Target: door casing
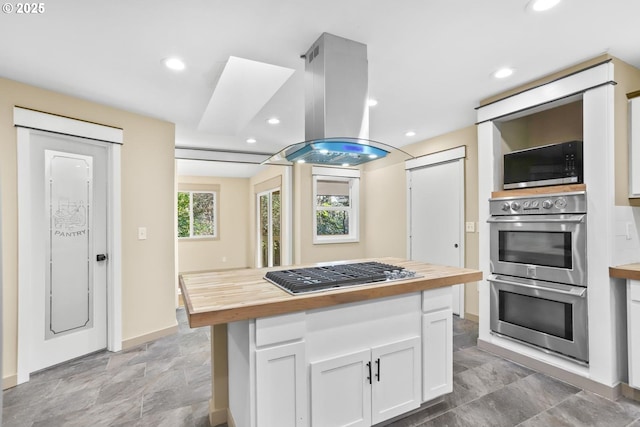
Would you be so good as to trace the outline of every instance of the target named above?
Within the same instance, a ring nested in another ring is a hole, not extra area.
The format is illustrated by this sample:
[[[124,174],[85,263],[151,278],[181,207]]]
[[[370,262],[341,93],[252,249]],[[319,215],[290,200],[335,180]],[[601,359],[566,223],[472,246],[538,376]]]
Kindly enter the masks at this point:
[[[459,248],[458,267],[465,267],[465,233],[464,226],[465,220],[464,161],[466,154],[466,146],[458,147],[428,155],[423,156],[407,161],[405,166],[407,183],[407,226],[408,230],[407,241],[407,254],[409,254],[409,258],[413,258],[412,254],[411,205],[411,171],[426,167],[455,161],[459,161],[460,180],[459,184],[461,187],[459,192],[460,196],[459,207],[460,222],[459,235]],[[463,319],[465,315],[465,288],[464,284],[454,285],[459,287],[459,311],[458,315]]]
[[[122,349],[121,232],[121,145],[123,141],[122,129],[91,123],[18,107],[14,107],[14,124],[17,128],[18,194],[18,212],[20,218],[31,218],[31,205],[30,196],[31,180],[30,137],[33,132],[48,132],[73,136],[88,144],[103,145],[107,151],[108,192],[107,197],[108,210],[107,215],[107,244],[109,259],[107,270],[107,350],[118,351]],[[31,237],[29,221],[19,221],[18,232],[18,332],[17,385],[29,381],[31,370],[29,365],[31,309],[31,284],[30,273],[32,260],[29,255],[31,251]]]

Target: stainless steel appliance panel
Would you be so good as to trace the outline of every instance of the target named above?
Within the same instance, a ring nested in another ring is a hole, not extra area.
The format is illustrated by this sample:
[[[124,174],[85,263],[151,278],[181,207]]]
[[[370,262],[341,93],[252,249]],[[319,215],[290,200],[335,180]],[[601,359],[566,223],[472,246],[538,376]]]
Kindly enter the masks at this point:
[[[504,183],[504,189],[524,188],[564,184],[583,183],[583,156],[582,141],[570,141],[561,143],[525,149],[505,154],[503,159]]]
[[[538,215],[493,217],[489,220],[490,224],[490,264],[492,273],[583,286],[587,286],[586,253],[586,214],[576,215]]]
[[[587,315],[587,288],[502,276],[493,276],[488,279],[491,287],[490,296],[490,329],[495,333],[549,350],[585,363],[589,361]]]

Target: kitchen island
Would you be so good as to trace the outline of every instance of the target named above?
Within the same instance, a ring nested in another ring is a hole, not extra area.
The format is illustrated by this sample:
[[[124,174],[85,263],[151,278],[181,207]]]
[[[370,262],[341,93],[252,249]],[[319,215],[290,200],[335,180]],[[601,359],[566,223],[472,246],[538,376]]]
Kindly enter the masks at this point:
[[[476,270],[428,264],[394,258],[381,258],[348,262],[377,261],[395,265],[416,272],[416,277],[397,281],[382,282],[293,296],[263,279],[267,271],[283,269],[250,269],[181,275],[180,282],[190,327],[211,326],[212,352],[212,399],[210,407],[210,421],[213,426],[227,421],[230,426],[275,426],[344,425],[371,425],[402,414],[452,391],[452,338],[451,285],[479,281],[483,274]],[[224,346],[228,337],[228,406],[224,366],[216,358],[225,359],[215,350],[217,344]]]

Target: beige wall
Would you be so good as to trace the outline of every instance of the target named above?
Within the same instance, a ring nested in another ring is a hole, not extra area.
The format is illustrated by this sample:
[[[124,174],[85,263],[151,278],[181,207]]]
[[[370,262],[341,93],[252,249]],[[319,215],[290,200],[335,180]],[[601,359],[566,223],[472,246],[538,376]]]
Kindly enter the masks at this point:
[[[503,142],[503,154],[522,149],[544,145],[575,140],[583,140],[583,104],[581,100],[520,118],[503,122],[498,122]]]
[[[249,178],[226,178],[191,176],[178,176],[178,185],[184,185],[186,190],[189,184],[206,185],[218,185],[218,239],[178,239],[178,273],[211,270],[242,268],[250,267],[251,263],[247,248],[249,244],[249,237],[250,233],[248,225],[250,220],[249,209]]]
[[[307,164],[294,164],[294,211],[293,215],[295,219],[294,230],[294,243],[295,249],[294,264],[301,264],[341,260],[363,259],[366,255],[366,235],[363,231],[364,212],[360,208],[360,241],[355,243],[319,244],[313,244],[313,218],[314,212],[313,195],[312,166]],[[362,188],[365,184],[361,183],[360,196],[360,205],[365,206],[367,197]]]
[[[175,227],[174,212],[174,124],[119,110],[0,78],[0,176],[2,201],[3,311],[3,379],[9,384],[17,371],[17,294],[18,272],[17,152],[16,130],[13,124],[13,106],[19,106],[124,129],[121,178],[122,182],[122,333],[124,342],[175,327],[174,242]],[[137,227],[148,227],[148,240],[137,240]]]
[[[407,258],[407,222],[406,173],[404,167],[404,156],[392,155],[387,158],[374,161],[367,164],[362,175],[362,191],[366,196],[362,205],[363,224],[361,230],[362,234],[366,236],[366,250],[364,256],[369,257],[382,257],[389,256],[394,257]]]

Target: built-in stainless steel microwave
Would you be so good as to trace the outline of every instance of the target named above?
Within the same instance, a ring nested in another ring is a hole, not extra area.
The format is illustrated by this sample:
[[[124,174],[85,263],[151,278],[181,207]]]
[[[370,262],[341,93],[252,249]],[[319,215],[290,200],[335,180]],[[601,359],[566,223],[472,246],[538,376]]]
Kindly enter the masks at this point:
[[[504,155],[504,190],[509,189],[567,184],[583,183],[583,152],[582,141],[571,141],[562,143],[548,145],[511,152]]]

